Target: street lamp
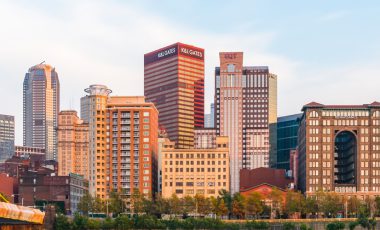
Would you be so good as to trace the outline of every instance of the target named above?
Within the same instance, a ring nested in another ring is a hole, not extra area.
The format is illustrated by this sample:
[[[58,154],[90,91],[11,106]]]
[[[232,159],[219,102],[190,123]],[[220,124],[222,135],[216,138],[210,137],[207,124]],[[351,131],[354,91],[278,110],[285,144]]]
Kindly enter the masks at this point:
[[[20,199],[20,194],[13,194],[11,195],[14,199],[16,197],[14,196],[19,196]],[[22,196],[21,198],[21,204],[23,207],[23,202],[24,198]]]

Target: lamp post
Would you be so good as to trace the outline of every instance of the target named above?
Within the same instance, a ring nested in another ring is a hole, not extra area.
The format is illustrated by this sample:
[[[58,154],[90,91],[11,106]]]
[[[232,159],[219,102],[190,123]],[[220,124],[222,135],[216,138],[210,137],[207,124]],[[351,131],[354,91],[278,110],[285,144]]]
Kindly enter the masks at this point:
[[[13,201],[14,203],[15,196],[19,196],[20,199],[20,194],[12,194],[11,196],[13,197]],[[24,198],[22,196],[21,198],[21,204],[23,207],[23,202]]]

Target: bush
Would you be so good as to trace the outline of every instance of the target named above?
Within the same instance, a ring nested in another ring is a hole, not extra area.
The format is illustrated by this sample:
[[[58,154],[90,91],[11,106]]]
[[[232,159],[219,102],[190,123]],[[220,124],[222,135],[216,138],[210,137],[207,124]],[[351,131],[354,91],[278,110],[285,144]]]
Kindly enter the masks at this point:
[[[102,229],[114,229],[115,225],[114,221],[109,217],[107,217],[102,223]]]
[[[102,225],[100,221],[95,219],[88,219],[87,224],[87,229],[101,229],[102,227]]]
[[[250,230],[255,229],[268,229],[270,227],[268,223],[266,222],[249,221],[247,221],[245,225],[246,228]]]
[[[131,219],[124,215],[116,217],[115,221],[114,222],[114,227],[117,229],[133,229],[133,221]]]
[[[348,225],[350,230],[354,230],[357,225],[358,225],[358,222],[350,222]]]
[[[76,213],[73,220],[72,227],[73,230],[78,230],[87,229],[88,219],[87,217],[83,216],[78,213]]]
[[[283,224],[283,229],[286,230],[295,230],[296,229],[296,225],[295,224],[290,222],[287,222]]]
[[[340,230],[345,228],[345,224],[342,222],[334,222],[327,224],[326,229],[329,230]]]
[[[300,226],[300,230],[308,230],[308,226],[304,223],[303,222]]]
[[[134,222],[134,228],[137,229],[164,229],[165,227],[165,225],[160,221],[158,221],[156,217],[148,215],[141,215],[143,216],[139,216],[135,217]]]
[[[65,215],[59,214],[56,219],[55,223],[54,224],[54,229],[59,230],[70,230],[71,226],[69,222],[67,217]]]

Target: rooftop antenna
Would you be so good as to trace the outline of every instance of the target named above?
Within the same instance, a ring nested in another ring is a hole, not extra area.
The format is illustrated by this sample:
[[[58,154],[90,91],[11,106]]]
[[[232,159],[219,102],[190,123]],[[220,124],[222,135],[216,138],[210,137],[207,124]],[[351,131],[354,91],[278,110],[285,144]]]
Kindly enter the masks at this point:
[[[46,61],[42,61],[39,65],[46,63],[44,62]]]

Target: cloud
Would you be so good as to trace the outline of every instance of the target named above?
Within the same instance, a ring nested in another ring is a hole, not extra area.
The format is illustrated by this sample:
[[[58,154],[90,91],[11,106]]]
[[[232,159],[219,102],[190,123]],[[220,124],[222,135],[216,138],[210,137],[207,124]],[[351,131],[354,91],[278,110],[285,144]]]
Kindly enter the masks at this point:
[[[334,11],[336,12],[331,12],[324,15],[323,15],[317,19],[317,21],[322,22],[329,22],[341,19],[348,16],[351,13],[348,11]]]

